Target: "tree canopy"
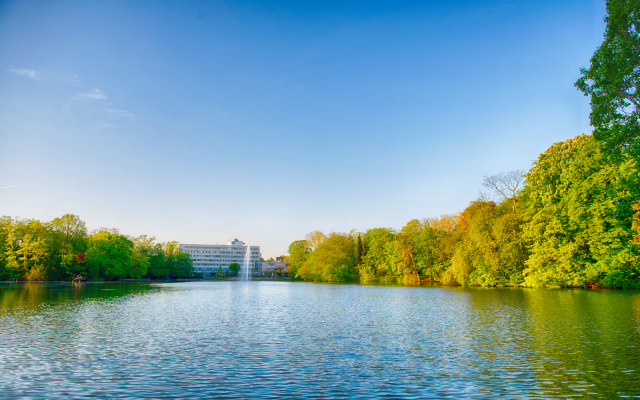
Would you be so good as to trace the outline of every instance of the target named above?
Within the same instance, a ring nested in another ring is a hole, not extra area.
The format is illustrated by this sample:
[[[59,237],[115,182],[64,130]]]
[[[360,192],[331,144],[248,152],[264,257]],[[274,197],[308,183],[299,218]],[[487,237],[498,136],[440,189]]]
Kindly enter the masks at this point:
[[[9,279],[39,281],[45,280],[98,279],[113,280],[123,278],[132,278],[137,279],[143,277],[157,278],[169,276],[178,277],[187,277],[192,275],[192,264],[188,253],[180,252],[177,242],[171,242],[164,244],[155,244],[155,238],[144,235],[135,238],[123,235],[116,229],[101,229],[89,235],[84,222],[77,215],[66,214],[49,222],[43,223],[37,220],[19,219],[5,216],[0,219],[0,279]]]
[[[608,14],[605,19],[606,27],[604,40],[594,53],[589,68],[582,68],[580,77],[575,86],[590,98],[591,108],[590,120],[593,127],[595,138],[603,143],[605,148],[610,152],[616,154],[628,151],[640,156],[640,130],[638,105],[640,101],[640,93],[637,86],[640,81],[640,3],[636,0],[607,0],[606,5]]]

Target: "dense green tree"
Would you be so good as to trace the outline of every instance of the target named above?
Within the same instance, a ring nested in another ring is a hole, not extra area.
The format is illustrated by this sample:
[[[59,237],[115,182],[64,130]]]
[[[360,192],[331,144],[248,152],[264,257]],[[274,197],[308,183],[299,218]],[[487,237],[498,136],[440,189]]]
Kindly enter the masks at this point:
[[[88,237],[85,223],[76,215],[70,214],[66,214],[59,218],[56,218],[49,223],[51,230],[51,251],[54,258],[53,263],[50,269],[50,278],[62,278],[74,276],[74,273],[78,273],[78,252],[85,252],[87,247],[87,241]]]
[[[231,273],[232,276],[236,276],[238,273],[241,267],[240,264],[236,263],[237,262],[233,262],[229,265],[228,269]]]
[[[174,252],[172,254],[168,254],[166,260],[166,264],[169,271],[169,275],[174,278],[189,277],[193,275],[193,268],[192,261],[188,253],[181,251],[175,245],[173,248]]]
[[[306,235],[305,240],[298,245],[303,247],[305,253],[297,253],[303,256],[304,260],[297,268],[295,273],[295,277],[308,281],[322,281],[323,279],[319,269],[315,266],[315,259],[310,257],[312,252],[324,243],[327,237],[325,234],[319,231],[313,231]]]
[[[360,233],[359,235],[358,233],[356,244],[356,262],[358,266],[361,266],[363,259],[363,255],[364,251],[363,250],[363,246]]]
[[[0,279],[41,280],[50,280],[86,278],[100,279],[139,278],[146,275],[155,278],[171,275],[183,277],[192,275],[192,265],[188,254],[180,252],[178,242],[169,242],[162,245],[154,243],[155,238],[144,235],[134,238],[128,238],[120,234],[117,229],[102,229],[88,236],[85,224],[77,215],[67,214],[46,223],[35,220],[13,218],[5,216],[0,218]]]
[[[147,276],[151,278],[159,278],[169,276],[169,270],[166,264],[166,257],[161,244],[155,244],[148,255],[149,263],[147,270]]]
[[[332,282],[345,281],[351,281],[357,279],[357,274],[355,256],[355,241],[351,235],[343,233],[336,233],[334,232],[324,238],[322,242],[318,243],[316,248],[310,254],[305,264],[308,269],[308,280]]]
[[[49,255],[48,248],[44,235],[28,233],[22,237],[16,251],[16,265],[21,274],[25,275],[27,279],[37,281],[46,280],[47,276],[45,267],[48,255]]]
[[[291,277],[296,277],[298,272],[302,267],[306,259],[309,252],[309,246],[307,240],[299,240],[291,243],[288,248],[289,256],[285,259],[290,264],[289,268],[289,272]]]
[[[608,15],[605,19],[606,25],[604,41],[597,49],[592,57],[590,67],[581,69],[581,76],[576,83],[577,88],[590,98],[592,111],[590,115],[591,125],[595,128],[593,133],[596,139],[604,143],[608,151],[618,154],[629,151],[640,156],[640,130],[638,105],[640,98],[638,87],[640,80],[640,2],[636,0],[608,0],[606,3]]]
[[[413,247],[414,255],[418,268],[422,275],[431,279],[440,275],[442,271],[439,271],[437,259],[438,257],[437,245],[438,239],[437,230],[433,229],[429,223],[426,221],[422,225],[420,229],[415,235],[413,239]]]
[[[7,251],[10,244],[10,233],[12,229],[13,222],[12,218],[3,215],[0,219],[0,280],[14,279],[7,265]]]
[[[366,231],[364,237],[365,245],[367,250],[360,270],[360,280],[363,282],[372,282],[386,276],[389,264],[388,260],[388,253],[394,253],[394,247],[393,243],[394,235],[393,230],[389,228],[374,228]]]
[[[92,235],[89,239],[87,254],[87,261],[89,268],[89,272],[92,278],[104,278],[107,280],[113,280],[121,277],[125,277],[131,275],[132,259],[132,250],[134,246],[133,242],[123,235],[116,234],[105,231],[101,231]]]
[[[406,224],[394,237],[395,247],[397,248],[400,255],[400,265],[396,268],[403,276],[403,280],[409,280],[419,282],[420,278],[420,272],[418,263],[415,255],[416,251],[417,239],[422,229],[422,225],[417,219],[413,219]]]
[[[137,237],[128,237],[134,244],[132,255],[132,265],[126,277],[130,278],[138,279],[144,276],[148,275],[148,271],[151,266],[151,258],[156,254],[157,250],[154,237],[149,237],[146,235],[142,235]]]
[[[6,235],[7,241],[5,253],[6,267],[8,274],[11,279],[25,278],[29,280],[47,280],[47,267],[50,263],[50,254],[47,231],[47,227],[37,220],[10,220],[10,225]]]
[[[633,220],[632,226],[633,234],[632,240],[630,244],[630,252],[632,255],[632,259],[629,266],[640,270],[640,202],[636,202],[632,207],[634,211]]]
[[[632,253],[629,246],[632,235],[632,205],[635,200],[634,188],[638,185],[639,167],[637,158],[625,156],[615,161],[608,159],[592,136],[582,135],[556,144],[543,153],[527,176],[526,194],[530,197],[529,221],[524,228],[525,238],[529,241],[531,254],[526,263],[525,282],[528,286],[571,285],[583,286],[587,281],[626,287],[638,287],[638,270],[631,265]]]
[[[512,197],[508,197],[498,206],[492,201],[487,201],[480,199],[471,203],[459,217],[460,222],[458,229],[464,232],[457,244],[451,259],[451,264],[441,278],[444,283],[451,283],[467,285],[496,286],[517,285],[522,282],[522,272],[524,259],[521,255],[523,248],[521,240],[521,220],[513,210]]]

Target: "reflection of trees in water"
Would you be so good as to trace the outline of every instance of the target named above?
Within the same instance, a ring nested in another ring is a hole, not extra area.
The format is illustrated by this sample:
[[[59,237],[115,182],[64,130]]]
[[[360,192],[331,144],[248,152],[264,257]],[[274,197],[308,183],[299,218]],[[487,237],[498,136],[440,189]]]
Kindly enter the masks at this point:
[[[50,304],[63,303],[69,301],[80,301],[90,299],[112,299],[130,295],[139,294],[159,289],[151,285],[143,283],[62,283],[58,284],[44,283],[28,283],[8,284],[0,285],[0,312],[10,312],[14,309],[33,309],[40,306],[45,302]]]
[[[627,395],[640,395],[640,383],[637,372],[640,368],[638,353],[640,345],[638,295],[627,291],[609,291],[605,292],[578,290],[526,290],[529,315],[529,330],[531,337],[532,354],[537,364],[535,370],[539,381],[548,382],[540,386],[555,396],[594,393],[603,398],[619,397],[623,393]]]
[[[530,397],[591,396],[586,393],[596,393],[597,397],[610,398],[626,395],[638,395],[640,363],[638,352],[640,346],[640,298],[636,293],[628,291],[612,291],[513,289],[481,289],[445,288],[453,295],[438,308],[437,319],[443,322],[451,343],[443,342],[445,348],[452,345],[452,350],[445,353],[459,356],[457,368],[475,379],[476,391],[493,395],[508,394],[517,397],[527,393]]]

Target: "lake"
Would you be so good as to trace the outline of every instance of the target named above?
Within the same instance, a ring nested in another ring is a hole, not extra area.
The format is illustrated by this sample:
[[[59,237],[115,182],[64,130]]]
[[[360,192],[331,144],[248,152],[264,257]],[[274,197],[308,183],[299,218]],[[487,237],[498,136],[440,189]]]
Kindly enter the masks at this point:
[[[234,398],[533,398],[611,398],[640,396],[640,297],[637,291],[561,289],[505,289],[344,285],[279,282],[234,282],[230,281],[153,284],[0,284],[0,397],[63,398],[196,398],[207,397]]]

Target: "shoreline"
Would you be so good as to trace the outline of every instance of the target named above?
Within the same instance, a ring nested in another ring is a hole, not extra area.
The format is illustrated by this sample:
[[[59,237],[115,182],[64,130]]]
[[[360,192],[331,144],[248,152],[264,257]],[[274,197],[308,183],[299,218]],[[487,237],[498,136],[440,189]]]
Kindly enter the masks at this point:
[[[552,286],[537,288],[521,286],[497,286],[463,285],[445,285],[437,281],[427,280],[419,283],[401,282],[321,282],[293,280],[289,278],[273,277],[255,277],[250,281],[281,282],[290,282],[324,284],[336,284],[373,285],[405,287],[433,286],[446,287],[461,287],[495,289],[503,289],[507,288],[518,289],[572,289],[595,290],[624,290],[624,287],[610,286],[601,286],[592,284],[583,286]],[[198,282],[212,282],[241,281],[236,277],[230,278],[213,279],[197,278],[187,278],[171,279],[153,280],[149,278],[145,279],[124,279],[113,281],[84,281],[80,282],[68,281],[0,281],[0,284],[49,284],[53,283],[64,284],[73,284],[77,285],[86,284],[118,284],[141,283],[175,283]],[[636,289],[627,289],[630,290],[638,290]]]

